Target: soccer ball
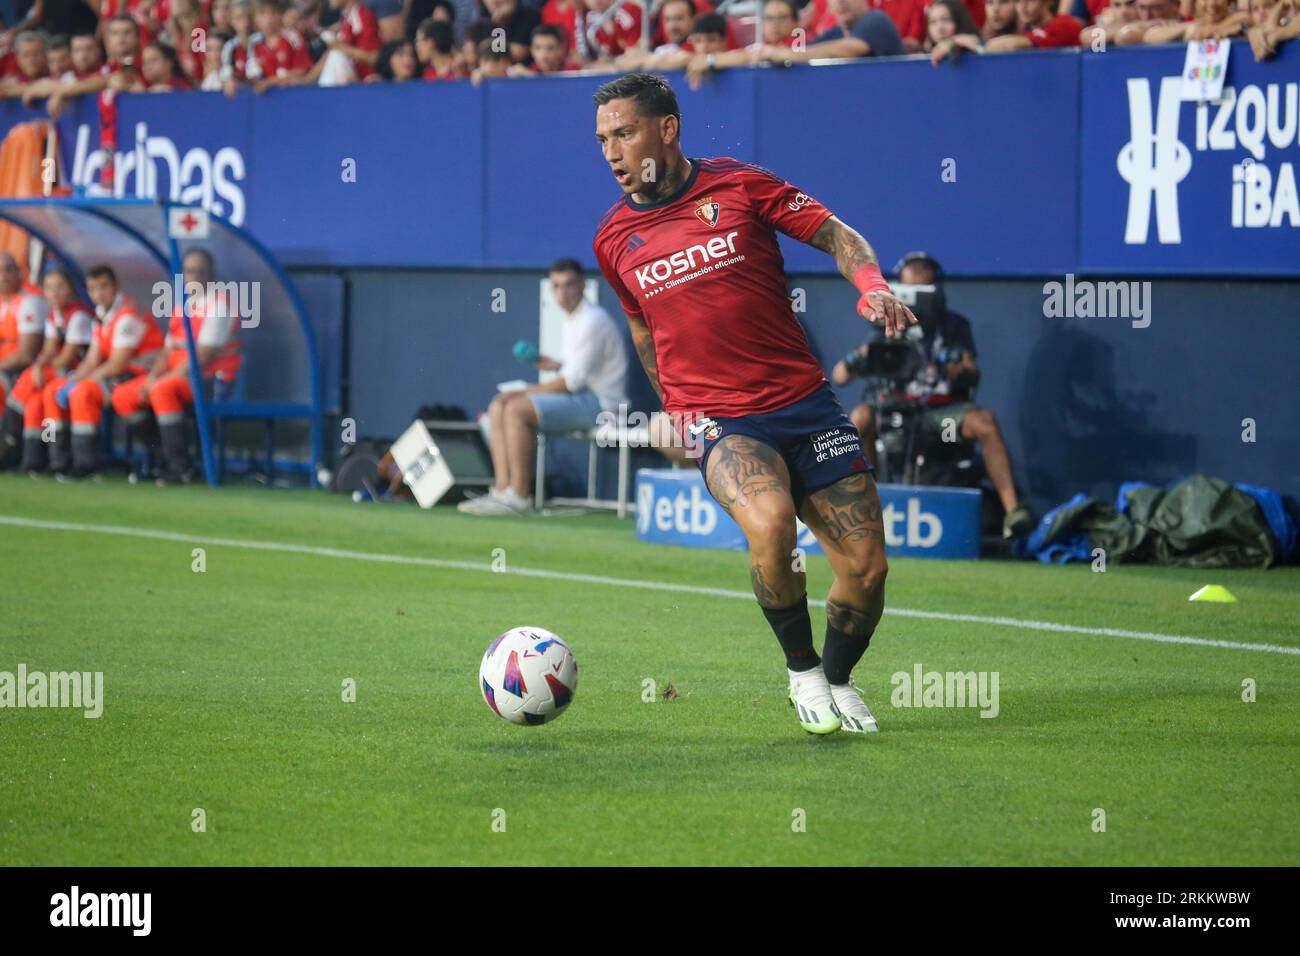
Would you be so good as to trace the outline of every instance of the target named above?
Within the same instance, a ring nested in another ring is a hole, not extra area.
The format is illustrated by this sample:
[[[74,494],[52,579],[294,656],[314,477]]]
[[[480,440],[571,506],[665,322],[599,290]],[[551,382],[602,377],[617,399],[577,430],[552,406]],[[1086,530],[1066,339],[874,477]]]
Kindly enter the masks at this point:
[[[538,725],[556,718],[571,704],[577,685],[577,662],[569,647],[553,633],[537,627],[518,627],[501,634],[488,647],[480,667],[480,688],[486,702],[499,717],[512,723]]]

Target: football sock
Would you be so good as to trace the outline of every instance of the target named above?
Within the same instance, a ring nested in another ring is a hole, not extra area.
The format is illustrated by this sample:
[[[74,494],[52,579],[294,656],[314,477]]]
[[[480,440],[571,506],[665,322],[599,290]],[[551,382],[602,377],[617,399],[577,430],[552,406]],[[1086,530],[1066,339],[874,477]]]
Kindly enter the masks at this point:
[[[828,622],[824,647],[823,669],[829,683],[833,685],[843,685],[848,683],[851,672],[862,657],[869,646],[871,634],[861,635],[850,635],[836,628]]]
[[[817,666],[821,660],[813,647],[811,622],[805,593],[794,605],[783,608],[762,607],[763,612],[774,632],[786,657],[788,670],[796,672],[807,671]]]

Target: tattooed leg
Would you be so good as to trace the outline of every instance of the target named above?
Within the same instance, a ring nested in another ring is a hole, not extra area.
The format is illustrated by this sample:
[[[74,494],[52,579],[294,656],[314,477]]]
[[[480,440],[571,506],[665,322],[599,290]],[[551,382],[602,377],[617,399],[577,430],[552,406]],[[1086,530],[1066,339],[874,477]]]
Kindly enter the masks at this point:
[[[883,612],[887,562],[885,557],[883,516],[874,480],[868,474],[858,474],[843,479],[809,496],[800,511],[800,516],[822,544],[835,576],[827,601],[827,634],[822,659],[828,680],[835,686],[847,683],[849,674],[865,652]]]
[[[791,495],[788,469],[784,461],[774,449],[751,437],[731,434],[723,438],[708,459],[706,482],[712,496],[740,526],[749,544],[751,584],[759,604],[765,608],[786,607],[800,600],[805,594],[805,574],[795,570],[794,552],[796,540],[795,509]]]

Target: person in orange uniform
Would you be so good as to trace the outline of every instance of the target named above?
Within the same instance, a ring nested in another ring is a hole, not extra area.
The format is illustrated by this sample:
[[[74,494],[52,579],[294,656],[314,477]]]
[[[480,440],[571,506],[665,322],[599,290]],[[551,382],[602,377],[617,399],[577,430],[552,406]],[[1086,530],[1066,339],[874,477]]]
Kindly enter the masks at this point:
[[[12,465],[18,452],[18,436],[21,430],[22,413],[7,402],[9,392],[25,369],[35,360],[41,348],[45,319],[45,304],[36,288],[25,282],[17,260],[10,253],[0,253],[0,405],[4,406],[3,425],[0,429],[0,467]]]
[[[212,257],[206,250],[197,247],[189,250],[182,259],[182,272],[186,291],[185,309],[175,308],[166,337],[166,350],[158,356],[142,383],[142,391],[156,419],[163,453],[163,470],[157,481],[159,485],[191,482],[195,476],[186,438],[184,412],[194,401],[184,323],[187,312],[202,378],[219,380],[229,387],[238,375],[243,360],[237,337],[239,322],[234,303],[213,287],[214,267]]]
[[[123,414],[128,391],[120,389],[122,381],[145,374],[164,345],[163,332],[149,316],[140,312],[132,298],[120,290],[113,270],[108,265],[99,265],[86,270],[87,290],[100,318],[100,328],[85,357],[70,376],[57,378],[45,387],[44,398],[46,411],[67,410],[71,421],[71,469],[56,468],[59,480],[97,479],[97,435],[105,404],[112,400],[116,412]],[[61,437],[56,418],[56,446],[61,445]]]
[[[46,419],[43,391],[47,382],[67,374],[82,359],[94,336],[95,322],[92,309],[79,300],[72,271],[63,266],[56,266],[47,271],[43,280],[44,298],[47,308],[43,344],[38,355],[17,380],[6,401],[6,408],[21,416],[22,444],[21,470],[34,476],[44,468],[46,455],[42,434]],[[6,411],[6,428],[11,419]]]

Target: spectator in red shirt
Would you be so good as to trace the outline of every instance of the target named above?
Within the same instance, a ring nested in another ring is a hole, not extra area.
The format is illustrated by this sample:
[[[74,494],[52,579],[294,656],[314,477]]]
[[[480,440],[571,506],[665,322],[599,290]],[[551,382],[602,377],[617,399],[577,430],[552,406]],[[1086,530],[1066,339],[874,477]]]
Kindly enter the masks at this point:
[[[1120,45],[1130,45],[1143,43],[1147,32],[1155,27],[1183,23],[1178,0],[1137,0],[1137,18],[1132,22],[1121,26],[1114,37],[1115,42]]]
[[[287,7],[285,0],[255,0],[254,20],[259,31],[250,39],[250,54],[245,65],[245,72],[255,91],[261,93],[275,87],[299,85],[305,82],[312,65],[310,53],[300,33],[282,25]]]
[[[412,43],[404,39],[383,44],[379,52],[373,70],[366,78],[366,83],[381,82],[401,83],[414,81],[420,78],[419,62]]]
[[[933,64],[937,66],[946,58],[956,59],[964,52],[981,52],[982,42],[976,25],[965,6],[958,0],[934,0],[927,12],[927,35],[924,50],[930,53]]]
[[[199,0],[171,0],[170,11],[163,36],[176,53],[185,73],[196,80],[201,80],[203,75],[203,56],[201,52],[194,50],[196,40],[202,38],[206,47],[208,26]]]
[[[46,51],[47,67],[47,78],[57,80],[72,72],[72,61],[69,37],[60,35],[51,37],[48,43]]]
[[[583,0],[547,0],[541,11],[541,23],[556,26],[562,30],[566,40],[566,53],[572,62],[579,62],[582,58],[580,50],[585,50],[585,38],[579,39],[577,35],[577,25],[583,4]]]
[[[1117,34],[1122,27],[1137,20],[1138,16],[1137,0],[1112,0],[1096,13],[1093,24],[1084,28],[1080,36],[1080,46],[1091,47],[1095,42],[1103,44],[1114,41]]]
[[[453,28],[450,20],[431,17],[422,22],[417,29],[415,44],[417,57],[422,67],[422,78],[427,81],[460,79],[468,75],[462,55],[455,49]]]
[[[373,70],[383,44],[380,34],[378,19],[373,11],[358,0],[329,0],[330,7],[341,12],[337,29],[323,31],[321,37],[328,49],[308,75],[308,82],[318,82],[323,86],[337,86],[359,81],[364,82]]]
[[[642,9],[635,5],[624,5],[596,32],[596,49],[588,52],[594,57],[605,58],[615,58],[626,52],[640,48],[642,36]],[[579,18],[577,29],[586,32],[593,23],[613,5],[613,0],[585,0],[587,14],[585,18]]]
[[[230,18],[234,36],[221,46],[221,64],[220,71],[222,88],[228,96],[233,96],[246,80],[246,68],[253,37],[255,33],[252,7],[249,0],[234,0],[231,6]]]
[[[138,82],[136,58],[140,42],[140,30],[137,21],[132,16],[121,14],[110,18],[104,30],[107,60],[95,74],[58,87],[49,95],[47,110],[51,116],[57,118],[61,113],[67,99],[85,93],[105,93],[100,97],[101,123],[111,123],[114,118],[111,94],[131,89]]]
[[[927,31],[926,6],[924,0],[868,0],[868,6],[873,9],[878,9],[888,15],[897,28],[907,53],[918,53],[923,47]]]
[[[22,95],[23,104],[31,108],[35,101],[49,97],[57,90],[72,83],[80,81],[97,74],[103,63],[102,49],[94,34],[80,34],[72,37],[69,44],[69,68],[58,73],[35,81],[26,86]]]
[[[115,16],[125,15],[133,19],[139,28],[141,45],[153,41],[162,30],[169,12],[170,0],[101,0],[101,23]]]
[[[704,13],[696,17],[685,43],[677,47],[650,54],[638,49],[630,50],[604,66],[612,71],[653,70],[665,70],[686,69],[696,57],[704,57],[707,62],[716,62],[716,57],[727,52],[728,44],[727,21],[718,13]],[[731,51],[739,56],[737,63],[748,62],[749,55],[746,50]]]
[[[694,0],[665,0],[660,6],[659,19],[663,42],[655,48],[654,53],[671,52],[681,50],[691,52],[690,36],[697,14],[697,9]]]
[[[70,43],[73,79],[80,80],[97,73],[103,64],[103,49],[95,34],[91,33],[72,35]]]
[[[693,55],[686,69],[688,81],[692,89],[697,89],[704,77],[718,70],[742,66],[749,66],[764,62],[763,51],[768,48],[784,47],[794,49],[803,46],[806,34],[805,30],[799,26],[799,11],[795,0],[765,0],[762,9],[762,29],[761,42],[750,48],[729,51],[699,50]]]
[[[140,78],[132,91],[167,92],[193,89],[193,84],[185,73],[175,48],[159,41],[154,41],[145,46],[141,53]]]
[[[517,77],[532,77],[542,75],[550,75],[577,70],[578,66],[566,62],[567,53],[565,39],[562,28],[552,24],[543,23],[534,28],[530,47],[531,65],[513,64],[509,69],[509,75]]]
[[[806,31],[795,32],[799,25],[799,11],[796,0],[765,0],[761,8],[762,42],[766,44],[792,46],[806,35]]]
[[[1250,21],[1249,13],[1234,12],[1229,0],[1195,0],[1193,20],[1183,23],[1155,26],[1145,32],[1144,43],[1151,44],[1227,38],[1245,33]]]
[[[830,8],[836,19],[834,27],[816,36],[811,44],[803,48],[765,44],[756,51],[758,58],[782,65],[787,65],[825,58],[849,58],[903,55],[907,52],[896,27],[888,15],[870,7],[867,0],[830,0]]]
[[[1005,52],[1036,48],[1056,48],[1077,46],[1082,25],[1076,18],[1055,14],[1053,0],[1017,0],[1017,10],[1022,32],[990,39],[985,46],[985,51],[990,53]]]
[[[1011,35],[1019,32],[1020,28],[1016,8],[1016,0],[988,0],[986,7],[986,18],[981,27],[981,36],[985,42],[995,37]],[[979,21],[975,20],[979,27]]]
[[[38,31],[26,31],[17,35],[14,42],[14,49],[0,61],[0,96],[21,96],[26,86],[47,76],[47,37]]]

